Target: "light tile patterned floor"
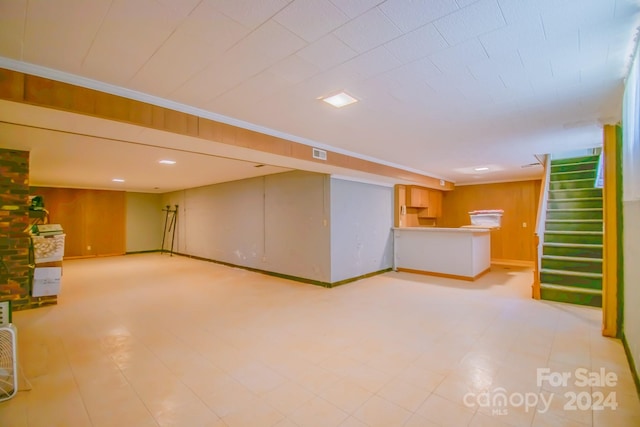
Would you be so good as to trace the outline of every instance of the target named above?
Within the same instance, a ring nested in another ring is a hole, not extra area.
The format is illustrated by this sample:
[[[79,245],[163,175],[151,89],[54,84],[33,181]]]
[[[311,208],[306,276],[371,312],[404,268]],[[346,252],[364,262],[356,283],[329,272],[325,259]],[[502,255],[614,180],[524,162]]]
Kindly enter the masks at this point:
[[[492,272],[473,283],[392,272],[329,290],[178,256],[149,254],[71,261],[64,263],[63,289],[57,306],[16,313],[21,366],[32,387],[0,405],[0,427],[164,426],[257,427],[434,426],[640,426],[640,405],[620,341],[600,336],[601,310],[530,300],[531,271],[494,267]],[[601,368],[618,376],[616,387],[578,387],[574,381],[577,367],[594,373]],[[619,407],[615,410],[566,410],[572,395],[580,396],[582,408],[594,397],[614,392]],[[536,368],[575,375],[564,387],[536,381]],[[478,406],[479,398],[501,394],[513,400],[506,406]],[[532,399],[528,408],[518,406],[518,396],[538,399],[541,395],[550,401],[548,408]]]

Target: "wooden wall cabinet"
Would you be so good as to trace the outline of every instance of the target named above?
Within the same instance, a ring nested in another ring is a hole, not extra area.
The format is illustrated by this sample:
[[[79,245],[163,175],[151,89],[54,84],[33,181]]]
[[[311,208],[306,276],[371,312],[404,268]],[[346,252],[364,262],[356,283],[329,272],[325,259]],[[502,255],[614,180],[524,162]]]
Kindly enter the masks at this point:
[[[425,188],[414,186],[409,186],[406,197],[407,197],[406,204],[408,207],[425,208],[429,208],[429,190]]]
[[[409,186],[407,193],[407,206],[410,207],[419,208],[417,214],[418,218],[437,218],[442,216],[442,192],[440,191],[414,186]]]
[[[429,203],[427,211],[428,218],[437,218],[442,216],[442,192],[435,190],[429,190]]]

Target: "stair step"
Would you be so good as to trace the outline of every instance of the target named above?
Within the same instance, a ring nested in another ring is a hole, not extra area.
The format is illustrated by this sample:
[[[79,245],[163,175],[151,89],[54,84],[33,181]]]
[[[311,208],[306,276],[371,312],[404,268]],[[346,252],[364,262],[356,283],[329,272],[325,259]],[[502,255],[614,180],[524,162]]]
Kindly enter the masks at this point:
[[[547,219],[545,223],[545,232],[552,231],[603,231],[603,221],[599,219],[591,220],[561,220]]]
[[[581,197],[561,198],[556,198],[548,201],[558,202],[581,201],[579,202],[586,201],[594,201],[603,200],[603,197],[599,196],[601,197]]]
[[[547,218],[552,220],[557,219],[564,219],[568,220],[577,219],[602,219],[603,215],[603,211],[602,208],[575,208],[571,209],[547,209]]]
[[[571,293],[579,293],[597,295],[602,295],[602,290],[596,289],[582,288],[578,288],[570,286],[558,285],[553,284],[541,283],[540,285],[542,289],[551,289],[564,292]]]
[[[564,247],[571,248],[569,247],[591,248],[601,248],[604,246],[601,244],[594,244],[572,243],[567,243],[553,242],[549,242],[551,243],[547,243],[543,244],[546,246],[555,247]]]
[[[582,199],[552,199],[548,200],[548,209],[576,209],[593,208],[597,208],[601,209],[603,206],[603,198],[584,198]]]
[[[551,182],[560,182],[575,181],[583,179],[595,179],[597,170],[593,169],[586,170],[577,170],[573,171],[551,172],[550,177]]]
[[[553,212],[560,211],[574,211],[578,212],[591,211],[600,211],[603,209],[601,208],[560,208],[556,209],[550,208],[552,209],[547,209],[548,213],[550,211],[555,211]]]
[[[598,279],[602,279],[602,273],[579,272],[573,271],[561,270],[545,269],[541,269],[540,272],[542,273],[559,275],[566,276],[580,277]]]
[[[599,155],[592,155],[588,156],[583,156],[570,158],[558,159],[552,159],[551,164],[553,166],[572,164],[576,164],[594,162],[598,162]]]
[[[546,231],[544,235],[544,243],[553,242],[561,243],[592,244],[602,244],[603,238],[603,231],[577,231],[555,230]]]
[[[558,231],[554,230],[552,231],[546,231],[545,234],[560,235],[589,235],[594,236],[599,235],[603,235],[603,232],[599,231],[564,231],[566,230]]]
[[[548,271],[566,271],[590,273],[602,273],[602,259],[594,257],[586,257],[562,255],[543,255],[541,258],[541,269]]]
[[[588,161],[590,162],[585,162],[562,164],[557,165],[551,164],[551,173],[575,171],[593,170],[597,170],[598,161]]]
[[[561,285],[557,285],[541,284],[541,299],[543,300],[587,306],[596,307],[602,307],[602,294],[581,292],[572,290],[566,291],[563,289],[558,289],[549,286],[563,286]]]
[[[598,258],[578,257],[569,256],[549,255],[544,255],[543,254],[542,259],[546,259],[562,261],[568,261],[585,262],[602,263],[602,259]]]
[[[574,223],[603,223],[602,219],[547,219],[546,222],[559,223],[565,223],[569,224]]]
[[[550,189],[554,190],[569,189],[585,189],[594,188],[595,178],[588,178],[584,179],[567,180],[555,181],[550,181]]]
[[[549,201],[558,199],[575,198],[596,198],[594,197],[602,198],[602,189],[600,188],[590,187],[592,188],[560,189],[549,189]]]

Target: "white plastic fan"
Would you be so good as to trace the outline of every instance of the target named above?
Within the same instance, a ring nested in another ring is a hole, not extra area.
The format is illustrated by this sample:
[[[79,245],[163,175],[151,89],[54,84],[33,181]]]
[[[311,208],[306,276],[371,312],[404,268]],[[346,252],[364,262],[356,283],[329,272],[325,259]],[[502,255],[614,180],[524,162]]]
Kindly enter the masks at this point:
[[[11,398],[17,393],[18,389],[17,360],[17,336],[15,327],[10,323],[5,322],[9,316],[4,309],[9,307],[8,304],[0,304],[0,402]]]

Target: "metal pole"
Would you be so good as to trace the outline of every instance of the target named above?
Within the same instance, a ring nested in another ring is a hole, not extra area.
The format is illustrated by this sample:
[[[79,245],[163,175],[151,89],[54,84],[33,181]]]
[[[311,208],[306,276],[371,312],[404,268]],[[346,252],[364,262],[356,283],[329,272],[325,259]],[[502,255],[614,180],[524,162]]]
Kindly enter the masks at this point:
[[[173,231],[171,243],[171,247],[170,256],[172,256],[173,252],[174,242],[175,238],[175,234],[177,226],[177,225],[178,205],[176,203],[173,218]]]
[[[164,250],[165,236],[167,232],[167,225],[170,208],[170,207],[168,204],[165,209],[162,210],[166,212],[162,239],[161,254],[164,253]]]

